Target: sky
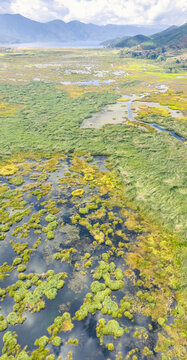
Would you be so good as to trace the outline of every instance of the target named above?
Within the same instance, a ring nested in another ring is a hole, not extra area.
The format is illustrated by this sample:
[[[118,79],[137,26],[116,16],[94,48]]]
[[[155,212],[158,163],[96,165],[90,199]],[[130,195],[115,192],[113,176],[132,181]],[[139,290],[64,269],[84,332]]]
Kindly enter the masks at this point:
[[[167,25],[181,25],[187,21],[187,0],[30,0],[0,0],[0,13],[9,13],[14,14],[18,13],[24,16],[34,20],[45,22],[56,19],[60,19],[66,22],[77,20],[87,23],[91,22],[99,25],[114,24],[125,24],[156,25],[160,24]]]

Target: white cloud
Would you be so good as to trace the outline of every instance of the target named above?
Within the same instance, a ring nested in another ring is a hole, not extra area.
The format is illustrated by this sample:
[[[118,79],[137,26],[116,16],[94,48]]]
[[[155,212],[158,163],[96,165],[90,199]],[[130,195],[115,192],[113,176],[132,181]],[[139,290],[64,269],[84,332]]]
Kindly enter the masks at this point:
[[[11,12],[10,6],[11,2],[11,0],[0,0],[0,13],[6,13]]]
[[[106,0],[31,0],[12,0],[10,5],[12,13],[19,13],[27,17],[37,20],[46,21],[59,18],[65,21],[78,20],[85,22],[91,22],[99,24],[115,23],[116,24],[159,24],[174,24],[179,25],[185,22],[187,17],[187,0]],[[1,9],[1,3],[5,3],[5,0],[0,1],[0,11]],[[10,0],[7,1],[9,4]]]
[[[18,13],[26,17],[39,21],[47,21],[55,19],[63,19],[66,14],[69,13],[69,9],[64,6],[63,1],[60,2],[55,0],[30,0],[32,1],[26,0],[12,0],[11,7],[12,13]]]
[[[65,18],[67,21],[73,18],[81,19],[83,21],[95,21],[103,23],[107,23],[112,22],[118,23],[151,24],[160,19],[162,23],[168,24],[171,19],[171,23],[181,23],[185,21],[185,11],[187,13],[187,2],[184,0],[136,0],[95,0],[88,2],[85,0],[75,1],[77,0],[56,0],[60,3],[62,3],[70,9],[70,12]]]

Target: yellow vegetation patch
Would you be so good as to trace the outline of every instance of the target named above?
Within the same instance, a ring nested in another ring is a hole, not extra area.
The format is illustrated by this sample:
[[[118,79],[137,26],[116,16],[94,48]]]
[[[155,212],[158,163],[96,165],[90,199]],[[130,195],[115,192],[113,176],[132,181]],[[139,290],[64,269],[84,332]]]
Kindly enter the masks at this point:
[[[54,155],[53,158],[50,158],[45,165],[45,167],[44,167],[46,171],[56,171],[59,159],[59,155]]]
[[[70,321],[72,320],[65,320],[62,325],[62,330],[65,332],[71,331],[74,326],[72,322]]]
[[[118,99],[116,100],[120,102],[126,102],[130,100],[127,98],[120,98]]]
[[[139,123],[135,121],[126,121],[122,123],[125,125],[127,125],[132,126],[137,128],[141,128],[141,131],[143,127],[144,129],[149,131],[150,132],[156,132],[156,130],[152,127],[149,125],[145,123]]]
[[[139,108],[138,116],[145,116],[153,114],[159,115],[167,117],[170,117],[171,116],[168,109],[158,108],[154,107],[150,107],[146,105],[141,105]]]
[[[77,197],[82,197],[85,191],[82,189],[78,189],[72,192],[72,196]]]
[[[67,91],[70,96],[70,97],[75,98],[80,97],[88,92],[88,89],[87,88],[85,89],[73,84],[74,85],[69,84],[71,85],[58,85],[57,84],[56,89],[63,90]]]
[[[18,171],[18,167],[14,164],[10,164],[6,165],[0,168],[0,175],[3,176],[12,175],[16,173]]]
[[[23,106],[22,105],[12,104],[4,102],[0,102],[0,117],[10,117],[14,116],[17,111],[23,108]]]
[[[113,88],[109,85],[105,83],[101,83],[101,85],[99,86],[93,84],[88,86],[80,84],[81,85],[74,84],[62,85],[58,85],[57,84],[56,89],[62,90],[67,92],[71,98],[77,98],[83,96],[83,95],[95,92],[98,93],[103,93],[103,91],[110,92],[115,92],[115,87]]]
[[[183,91],[177,92],[172,91],[174,90],[169,90],[165,93],[155,93],[143,98],[143,101],[159,102],[162,105],[168,105],[171,109],[178,110],[182,111],[186,116],[187,112],[187,99],[186,95]]]

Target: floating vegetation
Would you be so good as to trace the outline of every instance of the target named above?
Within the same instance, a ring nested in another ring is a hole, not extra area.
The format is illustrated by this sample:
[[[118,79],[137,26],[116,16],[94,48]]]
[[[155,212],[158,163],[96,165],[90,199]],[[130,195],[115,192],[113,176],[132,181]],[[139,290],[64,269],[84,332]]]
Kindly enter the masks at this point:
[[[15,174],[18,170],[17,166],[14,164],[10,164],[0,167],[0,175],[3,176],[11,175]]]
[[[97,158],[88,159],[78,156],[70,156],[63,160],[57,157],[40,160],[40,165],[36,160],[32,169],[47,174],[42,184],[44,190],[39,197],[33,194],[32,175],[24,172],[23,163],[16,163],[16,170],[10,162],[9,169],[14,169],[23,180],[24,188],[20,188],[20,183],[14,184],[14,189],[10,190],[9,172],[7,167],[1,183],[1,203],[12,200],[8,207],[2,207],[1,221],[2,247],[2,256],[6,251],[6,261],[0,268],[1,287],[0,292],[2,307],[0,318],[0,331],[3,335],[2,360],[6,356],[13,356],[17,359],[28,358],[54,359],[54,348],[65,351],[70,358],[78,352],[83,351],[82,340],[88,336],[85,329],[77,339],[71,341],[80,325],[95,319],[95,347],[99,337],[101,348],[108,352],[108,356],[113,360],[118,354],[117,350],[120,345],[122,357],[131,358],[170,356],[171,352],[178,358],[183,357],[185,344],[184,313],[184,297],[180,289],[179,268],[176,261],[175,248],[175,241],[171,235],[165,233],[125,205],[121,184],[110,170],[101,171],[95,164]],[[24,334],[31,318],[34,323],[33,334],[28,345],[27,340]],[[70,311],[59,315],[58,310],[61,301],[64,309],[70,305]],[[21,211],[15,208],[15,202],[19,199],[20,204],[24,201]],[[53,315],[49,315],[50,302],[54,302]],[[77,345],[71,351],[71,356],[67,346]],[[126,347],[125,337],[131,344],[131,348]],[[38,324],[36,312],[40,319],[46,318]],[[34,189],[41,189],[40,182]],[[25,160],[24,168],[28,168]],[[68,332],[71,337],[67,337]]]

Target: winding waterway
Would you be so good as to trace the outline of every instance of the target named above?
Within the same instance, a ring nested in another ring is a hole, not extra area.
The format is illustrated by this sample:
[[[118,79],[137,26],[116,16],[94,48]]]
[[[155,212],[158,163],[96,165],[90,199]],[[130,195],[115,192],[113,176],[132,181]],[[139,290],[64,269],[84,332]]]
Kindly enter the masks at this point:
[[[175,138],[184,143],[186,142],[186,140],[175,133],[174,131],[165,129],[165,128],[160,126],[160,125],[153,123],[147,122],[146,124],[147,124],[151,127],[158,131],[162,131],[167,132]],[[131,98],[127,103],[128,116],[129,120],[134,121],[140,124],[144,124],[146,123],[145,122],[138,120],[136,120],[133,114],[131,106],[134,99],[135,98]],[[150,103],[146,103],[146,105],[148,104]],[[163,108],[167,108],[169,107],[165,107]]]
[[[119,101],[115,104],[109,105],[102,109],[102,112],[94,114],[93,116],[89,118],[84,120],[80,127],[83,128],[93,128],[97,129],[101,128],[105,125],[109,124],[113,124],[113,125],[125,123],[127,121],[132,121],[140,125],[140,128],[146,129],[144,125],[149,125],[150,127],[158,132],[168,132],[171,136],[185,144],[186,140],[182,137],[177,134],[172,130],[165,129],[165,128],[155,123],[145,122],[135,119],[132,108],[132,103],[136,105],[136,110],[138,110],[139,106],[144,105],[151,107],[154,107],[168,110],[171,116],[178,118],[183,117],[183,113],[177,110],[170,109],[168,106],[164,106],[158,103],[148,102],[142,102],[138,101],[134,102],[136,99],[141,99],[149,94],[145,94],[139,97],[133,94],[131,97],[123,95],[125,96],[121,97],[127,99],[127,101]]]

